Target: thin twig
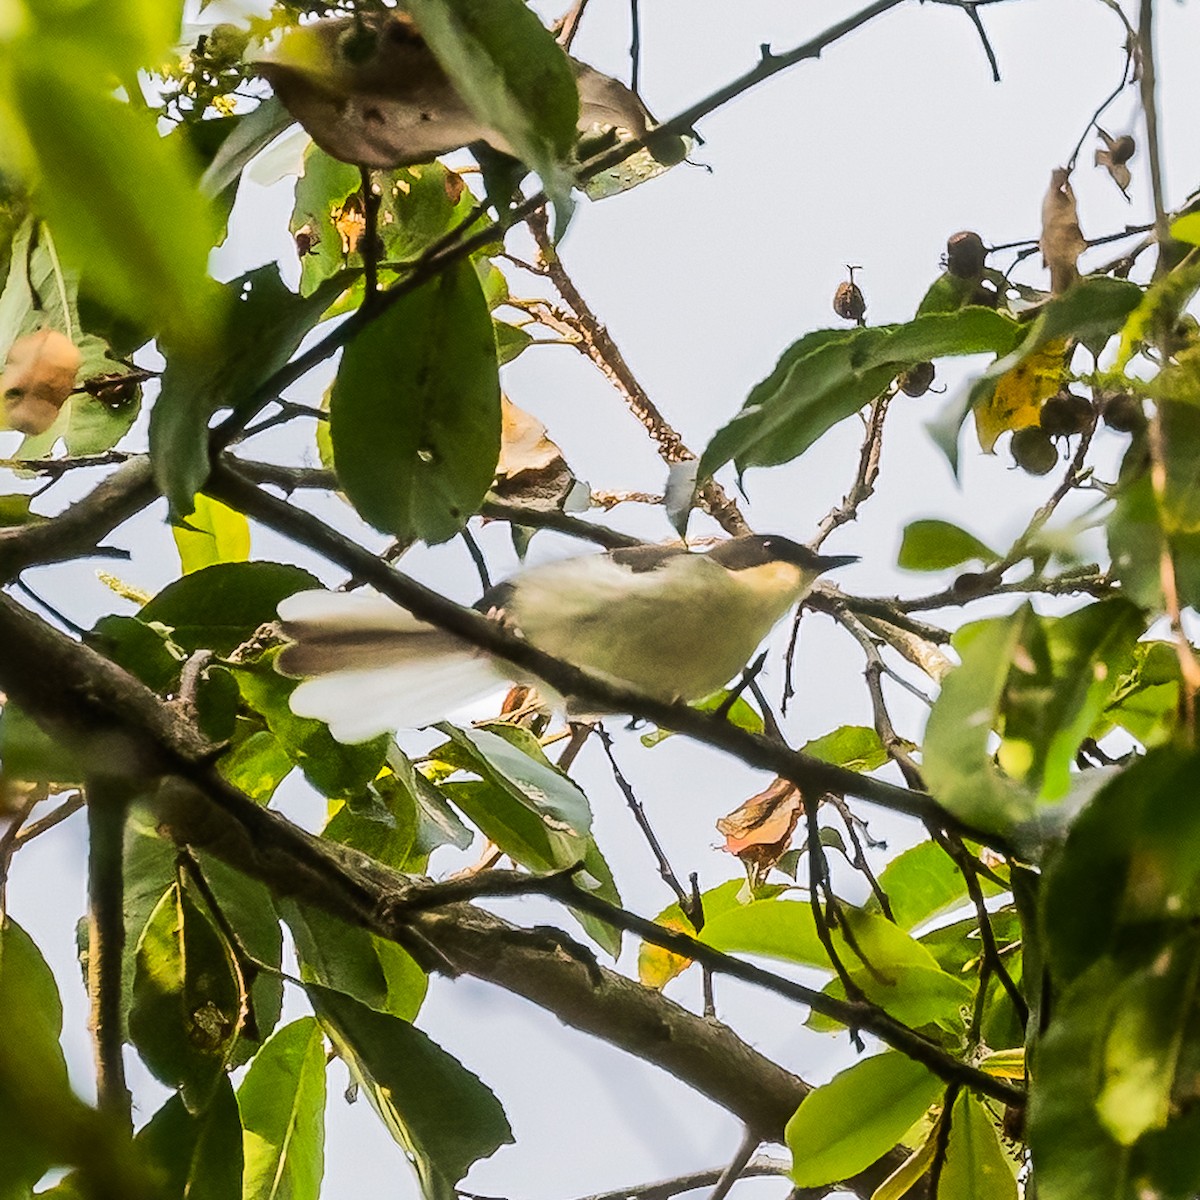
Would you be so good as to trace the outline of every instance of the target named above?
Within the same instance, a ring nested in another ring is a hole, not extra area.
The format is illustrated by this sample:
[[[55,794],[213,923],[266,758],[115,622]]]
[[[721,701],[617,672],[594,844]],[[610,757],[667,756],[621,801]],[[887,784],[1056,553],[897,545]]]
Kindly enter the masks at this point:
[[[20,827],[15,836],[14,841],[17,846],[22,845],[53,828],[83,808],[86,802],[82,792],[76,791],[67,799],[43,817]],[[0,862],[4,858],[0,853]]]
[[[699,1171],[647,1184],[637,1185],[579,1198],[577,1200],[670,1200],[674,1197],[691,1191],[714,1186],[729,1167],[719,1167],[703,1171]],[[766,1176],[785,1176],[790,1168],[790,1162],[757,1154],[742,1168],[739,1178],[752,1178]],[[466,1193],[460,1191],[460,1195],[473,1200],[487,1200],[487,1198],[475,1198]]]
[[[658,839],[639,799],[618,765],[614,754],[612,738],[602,724],[597,723],[594,728],[608,759],[614,779],[625,800],[655,859],[659,875],[675,895],[682,911],[690,917],[691,898],[678,879]]]
[[[630,89],[636,95],[640,95],[641,37],[641,29],[639,5],[639,0],[630,0],[631,39],[629,52],[631,61],[630,76]]]
[[[1115,101],[1128,84],[1134,51],[1134,41],[1127,40],[1125,58],[1119,83],[1097,108],[1085,127],[1068,160],[1066,168],[1068,174],[1074,170],[1079,153],[1090,132],[1096,127],[1100,118],[1111,103]]]
[[[977,32],[987,57],[992,74],[993,82],[1001,83],[1001,76],[996,55],[975,5],[967,4],[962,7],[972,22]]]
[[[25,822],[42,798],[41,794],[35,790],[10,814],[10,823],[0,836],[0,923],[4,920],[7,909],[6,902],[6,887],[12,858],[20,843],[20,836]]]
[[[940,1179],[944,1168],[952,1125],[953,1109],[961,1089],[959,1083],[950,1083],[944,1094],[941,1114],[936,1128],[934,1153],[929,1172],[928,1194],[933,1197],[937,1197],[940,1189]]]
[[[556,312],[551,305],[536,306],[542,320],[559,322],[578,335],[577,347],[604,375],[623,398],[631,412],[652,438],[663,461],[670,465],[694,459],[695,455],[684,443],[682,437],[665,418],[632,371],[614,340],[589,306],[565,268],[551,239],[545,210],[540,210],[528,216],[527,223],[539,248],[540,260],[547,275],[571,311],[567,313]],[[736,504],[714,480],[701,487],[698,497],[701,504],[727,532],[736,535],[751,532]]]
[[[758,1134],[747,1128],[736,1152],[706,1200],[724,1200],[733,1186],[742,1176],[745,1169],[759,1148],[762,1140]]]
[[[854,481],[842,502],[822,519],[818,526],[817,534],[808,545],[816,550],[836,528],[856,519],[860,506],[872,496],[879,471],[885,417],[894,392],[890,390],[871,403],[866,425],[866,435],[860,453],[858,467]]]
[[[492,584],[486,561],[480,546],[468,527],[464,526],[460,533],[462,539],[467,548],[480,579],[483,592],[488,592]]]
[[[371,305],[378,292],[378,270],[379,252],[378,217],[382,200],[381,193],[375,189],[371,168],[362,165],[360,170],[363,199],[364,229],[357,243],[363,263],[365,291],[364,307]]]

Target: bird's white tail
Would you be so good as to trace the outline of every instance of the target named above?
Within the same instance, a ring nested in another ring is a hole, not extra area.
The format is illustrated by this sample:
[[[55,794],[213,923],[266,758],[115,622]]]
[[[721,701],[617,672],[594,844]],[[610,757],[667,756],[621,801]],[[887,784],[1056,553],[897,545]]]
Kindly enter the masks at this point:
[[[289,596],[277,606],[283,632],[291,641],[280,653],[276,666],[282,673],[304,679],[291,695],[291,708],[297,715],[326,721],[335,739],[351,745],[399,728],[417,728],[442,720],[452,712],[497,690],[507,678],[495,661],[452,636],[418,620],[386,598],[369,592],[343,593],[312,591]]]

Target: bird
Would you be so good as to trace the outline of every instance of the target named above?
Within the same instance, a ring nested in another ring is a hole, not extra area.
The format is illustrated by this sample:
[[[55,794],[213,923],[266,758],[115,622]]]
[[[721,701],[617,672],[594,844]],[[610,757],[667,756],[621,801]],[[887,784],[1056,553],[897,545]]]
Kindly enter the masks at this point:
[[[488,589],[474,607],[540,650],[656,700],[695,702],[715,693],[744,667],[762,640],[791,607],[807,596],[821,573],[858,561],[857,556],[825,555],[780,535],[741,535],[720,542],[703,554],[680,546],[643,545],[568,558],[523,570]],[[292,594],[278,604],[279,628],[286,641],[275,661],[279,673],[302,680],[290,695],[294,714],[324,721],[337,741],[354,745],[393,730],[434,724],[466,704],[484,698],[506,682],[534,683],[556,707],[562,700],[543,683],[457,637],[419,620],[379,593],[314,590]],[[580,716],[588,705],[566,698],[567,714]]]

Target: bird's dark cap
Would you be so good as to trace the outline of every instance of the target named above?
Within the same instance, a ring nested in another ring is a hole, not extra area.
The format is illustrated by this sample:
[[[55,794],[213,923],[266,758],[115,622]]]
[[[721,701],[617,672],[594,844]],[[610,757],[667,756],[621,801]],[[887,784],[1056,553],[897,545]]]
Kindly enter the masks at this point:
[[[803,545],[780,535],[743,535],[718,544],[709,553],[709,557],[732,572],[781,561],[791,563],[805,570],[821,573],[859,561],[858,555],[822,555]]]

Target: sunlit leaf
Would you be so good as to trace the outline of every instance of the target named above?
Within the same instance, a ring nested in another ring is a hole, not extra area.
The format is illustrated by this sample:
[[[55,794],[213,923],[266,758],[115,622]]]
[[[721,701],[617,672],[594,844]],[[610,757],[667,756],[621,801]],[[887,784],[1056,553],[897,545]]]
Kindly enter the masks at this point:
[[[198,495],[191,515],[171,528],[180,557],[182,569],[186,574],[220,562],[244,562],[249,558],[250,532],[248,520],[244,515],[205,495]]]
[[[905,569],[917,571],[938,571],[958,566],[968,561],[977,560],[987,564],[999,561],[999,555],[970,533],[949,522],[933,519],[924,519],[909,523],[904,529],[902,542],[896,565]]]
[[[799,1187],[815,1187],[849,1178],[889,1151],[937,1099],[943,1085],[926,1067],[894,1051],[863,1059],[834,1077],[829,1083],[810,1092],[788,1124],[784,1136],[793,1159],[789,1178]]]
[[[945,1161],[938,1190],[939,1197],[967,1200],[1017,1200],[1018,1189],[1014,1171],[1001,1146],[995,1125],[984,1106],[965,1089],[959,1096],[949,1117],[951,1123]]]

